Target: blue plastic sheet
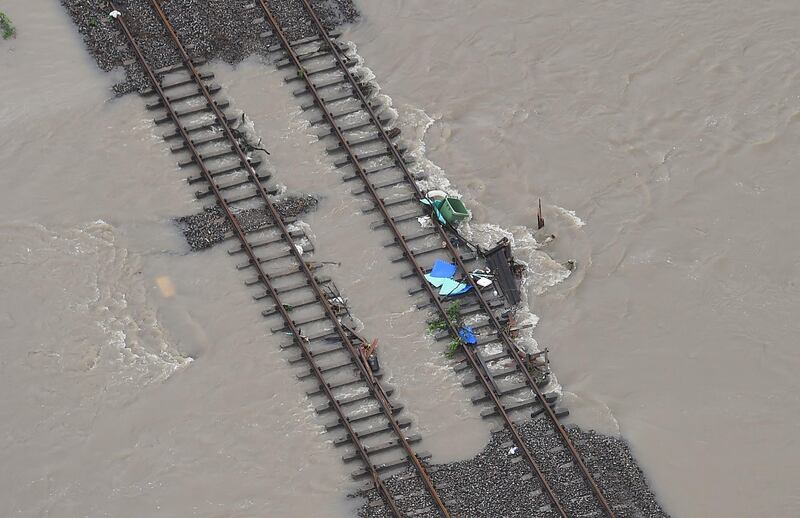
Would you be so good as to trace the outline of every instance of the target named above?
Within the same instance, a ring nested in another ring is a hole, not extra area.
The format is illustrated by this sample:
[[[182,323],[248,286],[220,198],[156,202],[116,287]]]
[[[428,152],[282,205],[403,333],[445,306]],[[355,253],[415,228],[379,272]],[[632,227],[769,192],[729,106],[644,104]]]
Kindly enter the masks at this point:
[[[432,286],[440,288],[439,294],[443,296],[456,296],[467,292],[471,289],[471,285],[462,282],[456,281],[452,278],[457,269],[455,265],[442,260],[437,260],[434,265],[430,273],[425,275],[425,278]]]
[[[445,278],[435,277],[431,274],[427,274],[426,273],[425,278],[432,286],[439,288],[447,279]]]
[[[459,336],[464,343],[469,344],[477,344],[477,339],[473,331],[472,327],[466,326],[461,328],[458,332]]]
[[[446,261],[440,260],[436,260],[431,271],[429,275],[432,277],[445,278],[452,278],[456,272],[457,269],[455,265]]]
[[[452,279],[443,279],[443,282],[438,293],[443,296],[453,296],[462,294],[467,292],[471,289],[471,285],[456,281]]]

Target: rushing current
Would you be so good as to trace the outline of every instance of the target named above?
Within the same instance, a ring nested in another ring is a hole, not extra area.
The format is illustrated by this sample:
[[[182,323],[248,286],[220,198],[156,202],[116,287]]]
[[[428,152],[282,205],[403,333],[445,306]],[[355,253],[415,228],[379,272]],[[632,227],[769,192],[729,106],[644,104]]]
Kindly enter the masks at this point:
[[[799,6],[791,0],[536,2],[525,0],[376,0],[359,3],[364,18],[346,31],[397,110],[404,135],[429,169],[447,175],[472,211],[474,228],[512,231],[532,269],[527,301],[539,320],[532,336],[547,349],[574,421],[627,439],[666,511],[680,517],[798,516],[800,471],[799,278],[797,143],[800,139]],[[350,516],[357,502],[344,498],[351,470],[329,444],[291,368],[264,324],[224,246],[191,254],[172,219],[201,209],[139,97],[113,98],[110,87],[119,76],[100,73],[57,0],[0,1],[0,8],[16,23],[18,38],[0,42],[0,171],[0,466],[0,516],[200,516]],[[403,265],[387,265],[386,236],[375,231],[313,135],[280,73],[254,57],[238,66],[212,65],[229,99],[247,112],[268,148],[279,179],[289,190],[321,193],[319,210],[308,217],[320,259],[342,263],[332,273],[370,335],[380,337],[383,363],[437,462],[462,458],[480,450],[490,432],[437,347],[424,333],[424,320],[397,279]],[[531,245],[539,197],[552,241],[538,251]],[[570,260],[578,266],[568,277],[559,264]]]

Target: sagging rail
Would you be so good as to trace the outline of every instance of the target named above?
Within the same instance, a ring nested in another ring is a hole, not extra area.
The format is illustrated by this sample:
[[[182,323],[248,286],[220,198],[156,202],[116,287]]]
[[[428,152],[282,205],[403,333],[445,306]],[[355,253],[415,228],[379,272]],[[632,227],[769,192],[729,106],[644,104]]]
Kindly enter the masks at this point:
[[[304,251],[294,240],[298,232],[290,230],[272,201],[263,183],[269,176],[260,175],[240,142],[240,135],[231,125],[232,118],[223,112],[226,103],[216,101],[212,95],[220,88],[206,85],[206,80],[212,75],[200,73],[158,0],[148,0],[180,55],[181,64],[158,70],[152,68],[133,34],[124,13],[115,18],[159,100],[156,104],[166,110],[168,120],[172,120],[183,144],[172,149],[189,151],[191,160],[180,165],[195,164],[232,228],[240,244],[231,254],[244,253],[248,259],[239,269],[254,269],[257,278],[245,284],[264,286],[265,292],[257,300],[269,296],[275,306],[263,312],[265,316],[280,315],[284,324],[272,331],[287,331],[293,338],[291,346],[300,348],[300,356],[309,365],[309,373],[317,380],[318,388],[308,392],[309,396],[324,393],[328,402],[317,411],[334,410],[337,420],[326,427],[330,430],[341,427],[346,435],[335,444],[349,442],[354,450],[346,459],[358,458],[392,516],[403,516],[394,496],[381,478],[381,470],[402,464],[398,462],[376,464],[372,457],[397,447],[404,452],[405,462],[414,467],[438,515],[449,518],[450,514],[438,493],[421,460],[410,444],[419,438],[410,436],[405,431],[409,423],[395,417],[401,408],[389,400],[390,391],[384,388],[371,370],[362,351],[366,341],[341,322],[340,298],[337,293],[323,290],[323,282],[313,273],[317,268],[303,257]],[[245,229],[233,205],[254,200],[260,202],[278,235],[258,240],[252,238],[259,231]],[[369,399],[377,404],[378,410],[359,414],[346,411],[344,406]],[[258,255],[255,249],[281,243],[288,248],[288,253],[264,258]],[[388,424],[358,431],[354,423],[380,415]],[[165,85],[159,75],[181,70],[188,73],[188,78]],[[322,312],[299,322],[291,313],[301,308],[321,308]],[[213,120],[187,126],[186,115],[209,112]],[[238,163],[212,169],[207,162],[231,155]],[[369,446],[364,439],[389,432],[395,437],[390,441]],[[356,376],[332,381],[328,374],[353,367]],[[309,288],[314,296],[310,299],[286,299],[283,294],[299,292]],[[337,353],[347,358],[342,362],[322,366],[318,360]],[[188,93],[169,96],[166,90],[178,85],[188,85],[195,89]],[[336,390],[357,385],[364,387],[367,393],[343,395]],[[201,105],[178,110],[174,103],[200,99]],[[299,326],[316,325],[323,330],[315,335],[305,334]],[[302,277],[300,284],[278,286],[280,281],[298,275]],[[337,341],[333,347],[311,349],[312,342]],[[225,194],[231,189],[240,190],[246,187],[252,189],[233,199]],[[221,144],[226,147],[203,153],[200,147]],[[224,186],[217,182],[222,175],[235,178]],[[111,11],[120,11],[113,1],[108,1]],[[280,270],[268,270],[267,266],[280,264]],[[237,172],[245,174],[246,179],[232,177]],[[198,138],[196,131],[207,130],[206,135]]]
[[[465,264],[476,258],[470,254],[463,254],[457,245],[458,241],[434,220],[432,232],[407,236],[400,228],[403,223],[415,224],[418,217],[426,214],[418,205],[425,197],[408,167],[400,148],[395,144],[364,89],[350,70],[354,63],[343,55],[343,47],[329,35],[309,0],[301,0],[318,36],[304,39],[301,43],[320,42],[316,50],[298,51],[283,31],[280,23],[266,0],[257,0],[288,59],[277,62],[279,67],[290,65],[296,69],[296,77],[288,76],[286,81],[299,80],[305,83],[304,92],[312,96],[313,103],[302,105],[304,109],[316,108],[322,112],[322,118],[330,127],[330,132],[339,142],[328,151],[344,152],[346,160],[336,161],[338,167],[349,163],[355,171],[355,176],[348,179],[360,179],[365,188],[358,193],[367,193],[383,220],[381,226],[387,226],[393,235],[393,243],[402,250],[402,259],[407,260],[432,303],[445,323],[450,337],[459,337],[459,327],[448,315],[443,299],[425,278],[430,269],[423,268],[419,261],[420,257],[438,252],[436,248],[414,249],[412,242],[432,237],[442,243],[447,259],[454,264],[470,287],[479,311],[487,321],[483,327],[488,330],[488,340],[478,345],[500,343],[505,348],[501,354],[481,355],[476,347],[465,345],[461,348],[493,407],[493,414],[499,415],[525,459],[536,475],[554,510],[563,517],[584,512],[579,504],[568,505],[562,501],[509,414],[511,410],[537,405],[533,417],[543,413],[568,452],[570,462],[577,470],[601,512],[611,518],[615,514],[560,421],[551,399],[545,395],[530,373],[510,332],[507,321],[503,322],[495,315],[493,303],[486,298]],[[499,358],[511,359],[514,367],[501,374],[488,368],[488,363]],[[523,383],[502,388],[497,379],[508,374],[522,377]],[[530,390],[532,397],[526,401],[508,402],[508,396],[524,389]],[[340,120],[359,111],[366,113],[367,121],[344,124]],[[390,177],[382,183],[373,182],[370,176],[397,170],[401,177]],[[400,186],[405,187],[411,193],[384,197],[378,191],[393,190]],[[392,210],[410,204],[417,204],[415,212],[392,215]],[[331,107],[347,101],[348,97],[354,99],[359,105],[337,111]],[[377,150],[359,151],[366,145],[377,143],[383,146]],[[373,136],[363,136],[364,127],[374,130]],[[373,164],[382,157],[388,157],[389,163]],[[325,61],[319,68],[312,68],[313,63]],[[316,80],[326,73],[328,78]]]

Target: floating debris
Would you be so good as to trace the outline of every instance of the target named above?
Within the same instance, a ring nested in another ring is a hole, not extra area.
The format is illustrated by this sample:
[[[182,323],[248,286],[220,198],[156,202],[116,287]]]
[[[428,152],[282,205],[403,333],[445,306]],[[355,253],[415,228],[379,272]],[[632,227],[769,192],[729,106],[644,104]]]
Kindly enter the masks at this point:
[[[431,272],[425,275],[425,279],[433,286],[439,288],[439,294],[443,296],[454,296],[466,293],[471,289],[471,285],[452,279],[457,269],[455,265],[438,259],[435,263]]]
[[[164,298],[171,298],[175,296],[176,290],[173,282],[170,277],[166,276],[160,276],[155,279],[156,284]]]
[[[493,248],[485,252],[486,260],[491,270],[495,275],[498,284],[502,293],[510,305],[514,306],[519,303],[521,299],[520,290],[520,266],[514,260],[510,242],[507,238],[504,238]]]
[[[2,31],[2,35],[3,39],[7,39],[16,37],[16,29],[8,16],[0,10],[0,31]]]

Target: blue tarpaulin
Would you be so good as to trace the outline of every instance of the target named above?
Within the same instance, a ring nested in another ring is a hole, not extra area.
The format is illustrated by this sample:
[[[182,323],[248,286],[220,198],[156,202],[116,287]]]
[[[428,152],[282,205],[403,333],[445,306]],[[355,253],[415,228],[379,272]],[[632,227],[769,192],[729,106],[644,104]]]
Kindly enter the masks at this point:
[[[439,294],[443,296],[453,296],[462,294],[467,292],[471,289],[471,285],[452,279],[457,270],[455,265],[446,261],[441,260],[437,260],[434,265],[430,273],[425,275],[425,279],[433,286],[439,288]]]
[[[425,279],[433,286],[438,288],[439,287],[448,279],[445,278],[435,277],[430,274],[426,274]]]
[[[453,296],[458,295],[465,293],[471,289],[471,285],[456,281],[452,279],[443,279],[442,278],[443,282],[440,287],[439,294],[444,296],[453,295]]]
[[[464,343],[469,344],[477,344],[477,339],[473,331],[472,327],[466,326],[461,328],[458,332],[459,336]]]
[[[457,269],[455,265],[446,261],[440,260],[436,260],[432,269],[429,275],[433,277],[444,278],[452,278],[455,273]]]

